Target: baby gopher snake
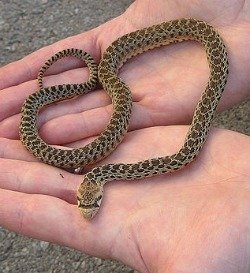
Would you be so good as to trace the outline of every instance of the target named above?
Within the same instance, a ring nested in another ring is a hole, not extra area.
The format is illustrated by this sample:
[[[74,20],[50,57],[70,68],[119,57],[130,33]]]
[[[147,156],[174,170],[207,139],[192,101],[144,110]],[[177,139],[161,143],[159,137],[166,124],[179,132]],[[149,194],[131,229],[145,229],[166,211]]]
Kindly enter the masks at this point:
[[[124,35],[111,44],[104,53],[98,67],[90,55],[78,49],[66,49],[56,54],[44,64],[38,75],[38,79],[40,90],[28,97],[23,105],[21,113],[20,138],[25,147],[38,158],[44,162],[58,167],[72,170],[81,168],[88,164],[94,163],[102,159],[115,149],[122,140],[128,128],[129,120],[131,115],[132,101],[131,93],[128,87],[117,75],[118,69],[131,57],[153,48],[187,40],[194,40],[199,42],[205,47],[210,70],[210,77],[204,92],[203,92],[195,110],[192,122],[184,143],[180,150],[173,155],[146,160],[132,164],[109,164],[95,168],[86,174],[78,189],[77,194],[78,207],[85,218],[92,218],[97,212],[100,206],[103,194],[103,185],[108,181],[122,179],[128,180],[139,179],[177,170],[191,162],[197,155],[205,141],[213,116],[227,80],[228,70],[228,61],[225,46],[219,34],[207,23],[193,19],[178,19],[156,25]],[[57,149],[47,144],[39,137],[37,127],[37,118],[39,110],[44,106],[60,100],[68,99],[95,89],[98,80],[111,98],[114,110],[109,123],[100,136],[91,143],[82,148],[67,150]],[[69,55],[84,59],[90,70],[90,76],[88,81],[82,84],[67,84],[42,88],[42,81],[44,73],[52,63],[61,58]]]

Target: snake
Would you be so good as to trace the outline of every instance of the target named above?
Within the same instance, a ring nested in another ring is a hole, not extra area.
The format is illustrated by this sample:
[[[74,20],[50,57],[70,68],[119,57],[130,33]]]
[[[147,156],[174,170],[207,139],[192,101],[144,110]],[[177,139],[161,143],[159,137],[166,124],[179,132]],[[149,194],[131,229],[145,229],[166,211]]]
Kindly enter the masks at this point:
[[[76,173],[82,173],[85,166],[98,162],[110,154],[122,141],[128,130],[132,109],[132,95],[129,87],[118,75],[119,70],[127,60],[146,51],[159,47],[188,40],[199,42],[205,49],[210,71],[210,75],[204,91],[203,91],[194,111],[192,121],[182,146],[175,154],[148,159],[135,163],[117,163],[98,166],[85,173],[76,193],[76,201],[81,214],[88,220],[92,219],[98,212],[102,202],[105,183],[115,180],[136,180],[176,171],[190,163],[196,158],[206,140],[214,115],[227,81],[229,69],[229,63],[225,44],[217,31],[207,22],[191,18],[182,18],[164,22],[132,32],[120,37],[109,45],[103,53],[98,65],[90,55],[81,49],[70,48],[60,51],[47,60],[40,70],[37,77],[39,88],[36,92],[28,96],[21,109],[21,119],[19,130],[21,142],[33,155],[45,163]],[[42,108],[57,101],[71,99],[96,89],[99,83],[111,98],[113,109],[109,122],[103,131],[94,141],[83,147],[70,149],[60,149],[48,144],[39,136],[37,120],[39,112]],[[89,69],[89,78],[86,82],[77,84],[64,84],[47,87],[43,87],[43,78],[46,71],[53,63],[66,56],[74,56],[83,60]]]

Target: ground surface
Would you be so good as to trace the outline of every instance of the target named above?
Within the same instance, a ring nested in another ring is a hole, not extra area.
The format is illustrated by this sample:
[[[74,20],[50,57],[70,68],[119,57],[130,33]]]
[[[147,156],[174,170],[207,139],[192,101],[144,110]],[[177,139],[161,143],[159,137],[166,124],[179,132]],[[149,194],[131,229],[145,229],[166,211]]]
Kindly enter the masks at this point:
[[[77,33],[79,33],[94,27],[123,12],[133,0],[122,0],[118,1],[106,0],[100,1],[94,0],[90,1],[84,0],[25,0],[21,1],[15,0],[10,1],[0,0],[0,65],[16,60],[32,52],[41,47]],[[30,272],[91,272],[95,273],[100,272],[133,272],[133,270],[119,263],[111,261],[106,261],[96,258],[88,257],[79,252],[45,242],[38,241],[24,237],[0,228],[0,272]],[[246,101],[233,109],[225,112],[218,117],[215,123],[219,126],[234,130],[250,135],[250,101]]]

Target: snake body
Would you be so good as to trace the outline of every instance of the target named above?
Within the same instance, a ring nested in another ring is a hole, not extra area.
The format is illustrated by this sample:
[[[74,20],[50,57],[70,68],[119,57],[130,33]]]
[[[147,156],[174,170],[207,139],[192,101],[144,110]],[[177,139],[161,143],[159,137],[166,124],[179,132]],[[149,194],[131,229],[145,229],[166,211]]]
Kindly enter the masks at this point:
[[[196,107],[190,128],[187,134],[183,145],[178,152],[170,156],[155,158],[131,164],[109,164],[95,168],[86,174],[78,189],[77,194],[78,207],[85,218],[91,218],[98,212],[103,196],[103,187],[106,182],[119,179],[128,180],[140,179],[178,170],[189,163],[197,156],[205,141],[217,106],[227,81],[228,69],[228,62],[226,49],[222,39],[212,26],[203,21],[186,18],[162,23],[127,34],[119,38],[110,45],[104,53],[98,67],[94,63],[93,59],[86,53],[80,50],[70,49],[58,53],[45,63],[38,75],[39,86],[42,87],[42,77],[47,68],[56,60],[66,55],[73,55],[84,59],[90,70],[90,80],[82,85],[62,85],[41,89],[28,97],[23,106],[20,128],[20,137],[23,144],[37,157],[49,164],[63,168],[78,168],[97,161],[108,155],[122,140],[127,130],[131,113],[132,102],[131,93],[127,85],[117,75],[118,69],[131,57],[153,48],[187,40],[194,40],[202,44],[205,48],[210,69],[210,76],[206,87]],[[85,147],[77,149],[67,150],[56,149],[47,144],[39,137],[37,129],[37,118],[38,112],[43,106],[58,100],[69,98],[94,89],[97,82],[97,70],[98,70],[98,80],[111,98],[114,110],[109,123],[101,135],[94,141]]]

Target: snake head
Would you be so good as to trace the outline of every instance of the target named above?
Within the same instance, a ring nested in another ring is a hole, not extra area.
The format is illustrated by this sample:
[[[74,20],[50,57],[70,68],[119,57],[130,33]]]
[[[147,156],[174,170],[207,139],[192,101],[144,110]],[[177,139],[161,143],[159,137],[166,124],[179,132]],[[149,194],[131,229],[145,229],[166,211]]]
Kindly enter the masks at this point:
[[[89,219],[93,218],[95,216],[99,209],[102,200],[103,192],[103,187],[101,184],[94,181],[90,181],[85,175],[85,177],[83,181],[80,185],[77,192],[77,197],[78,207],[80,211],[84,218]]]

